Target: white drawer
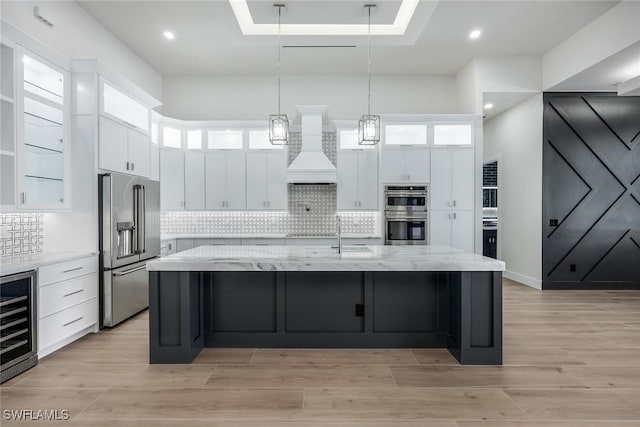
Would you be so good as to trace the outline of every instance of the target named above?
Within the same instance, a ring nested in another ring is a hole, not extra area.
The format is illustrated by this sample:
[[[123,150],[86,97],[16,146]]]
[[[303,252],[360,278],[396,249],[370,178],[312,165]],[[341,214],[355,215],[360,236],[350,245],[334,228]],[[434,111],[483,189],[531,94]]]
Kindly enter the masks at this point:
[[[39,320],[38,341],[38,349],[45,349],[62,340],[84,329],[93,325],[97,322],[98,312],[98,304],[97,299],[93,299],[84,303]]]
[[[97,298],[98,284],[98,278],[97,274],[92,274],[39,288],[39,317],[43,318],[93,298]]]
[[[97,272],[97,256],[93,256],[84,258],[56,264],[48,265],[39,268],[38,275],[38,282],[39,286],[45,286],[54,283],[86,275]]]

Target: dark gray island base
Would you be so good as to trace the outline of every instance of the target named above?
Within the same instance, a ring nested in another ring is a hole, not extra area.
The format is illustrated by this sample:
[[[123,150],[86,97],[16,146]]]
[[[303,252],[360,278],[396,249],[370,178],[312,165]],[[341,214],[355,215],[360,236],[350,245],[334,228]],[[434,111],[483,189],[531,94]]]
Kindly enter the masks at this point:
[[[150,363],[191,363],[203,347],[389,348],[444,347],[462,364],[502,365],[502,271],[174,271],[160,267],[150,269]]]

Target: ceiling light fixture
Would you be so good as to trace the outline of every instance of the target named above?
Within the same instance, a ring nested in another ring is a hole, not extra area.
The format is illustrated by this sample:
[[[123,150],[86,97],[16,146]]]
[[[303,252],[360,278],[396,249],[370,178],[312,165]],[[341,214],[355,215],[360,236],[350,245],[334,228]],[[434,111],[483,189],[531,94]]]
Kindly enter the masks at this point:
[[[280,75],[281,61],[281,33],[280,33],[282,9],[286,7],[284,4],[273,4],[278,10],[278,63],[277,67],[278,85],[278,113],[269,116],[269,139],[272,145],[288,145],[288,140],[289,122],[286,114],[281,114],[280,110],[281,102],[281,79]]]
[[[492,109],[494,106],[494,104],[492,103],[488,103],[484,105],[484,109]]]
[[[363,7],[368,8],[368,92],[368,101],[367,114],[362,116],[359,121],[358,140],[358,145],[374,145],[378,143],[380,139],[380,115],[371,115],[370,111],[371,97],[371,35],[370,31],[371,23],[371,9],[377,6],[374,4],[368,4]]]
[[[473,40],[478,39],[481,35],[482,34],[481,30],[477,29],[474,30],[469,33],[469,38]]]
[[[367,35],[367,30],[366,26],[361,24],[287,24],[282,26],[282,33],[286,35]],[[258,24],[254,22],[247,0],[228,0],[231,6],[241,30],[244,35],[275,35],[278,30],[276,26],[272,24]],[[402,0],[395,18],[393,24],[378,24],[373,26],[370,30],[374,35],[389,35],[400,36],[404,35],[420,1],[421,0]]]
[[[173,32],[169,31],[165,31],[164,30],[163,35],[167,40],[174,40],[175,38],[175,36]]]

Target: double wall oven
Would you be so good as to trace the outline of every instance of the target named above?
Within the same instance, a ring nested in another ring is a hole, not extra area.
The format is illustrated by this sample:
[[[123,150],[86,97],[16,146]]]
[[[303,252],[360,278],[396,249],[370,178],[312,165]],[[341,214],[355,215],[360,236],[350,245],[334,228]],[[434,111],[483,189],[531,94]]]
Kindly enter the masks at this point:
[[[427,209],[428,203],[428,185],[401,186],[395,185],[387,185],[384,192],[385,204],[385,245],[426,245],[428,242],[428,213]]]

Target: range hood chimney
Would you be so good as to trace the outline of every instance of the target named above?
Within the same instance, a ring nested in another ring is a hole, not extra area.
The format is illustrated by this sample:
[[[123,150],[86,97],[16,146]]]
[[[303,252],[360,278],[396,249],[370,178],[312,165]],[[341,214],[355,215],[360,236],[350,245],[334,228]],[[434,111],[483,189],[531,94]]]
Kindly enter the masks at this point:
[[[287,170],[287,182],[297,184],[332,184],[337,182],[337,172],[335,167],[322,150],[322,131],[323,115],[326,114],[327,106],[323,105],[311,105],[307,106],[295,106],[301,116],[302,140],[302,148],[300,153],[293,161]]]

